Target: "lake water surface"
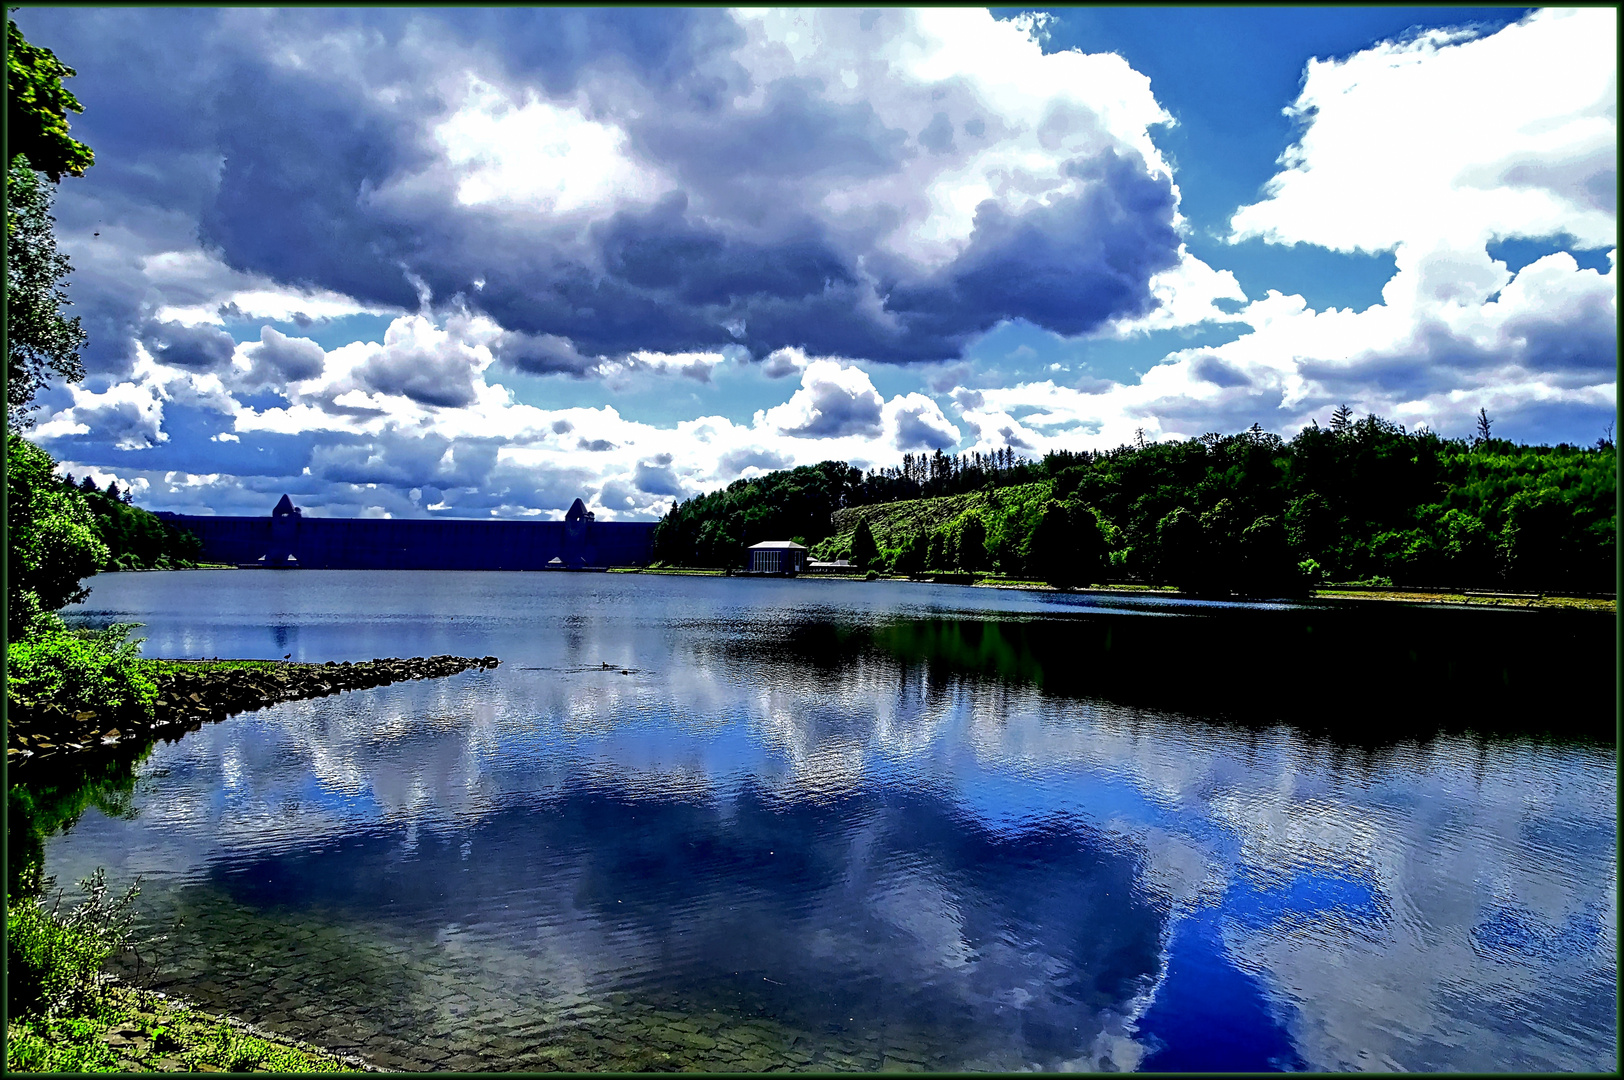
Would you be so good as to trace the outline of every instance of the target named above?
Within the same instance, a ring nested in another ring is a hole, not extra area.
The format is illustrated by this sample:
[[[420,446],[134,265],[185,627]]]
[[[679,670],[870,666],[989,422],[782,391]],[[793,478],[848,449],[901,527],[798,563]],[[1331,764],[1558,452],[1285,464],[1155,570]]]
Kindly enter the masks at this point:
[[[1561,619],[1534,613],[1134,601],[924,585],[584,574],[199,571],[98,576],[76,622],[141,621],[148,656],[350,660],[445,653],[500,656],[501,668],[281,705],[208,725],[144,759],[131,798],[46,841],[46,872],[66,884],[103,865],[115,886],[142,877],[140,979],[215,1009],[394,1067],[434,1069],[1241,1069],[1612,1070],[1616,1064],[1616,798],[1611,617]]]

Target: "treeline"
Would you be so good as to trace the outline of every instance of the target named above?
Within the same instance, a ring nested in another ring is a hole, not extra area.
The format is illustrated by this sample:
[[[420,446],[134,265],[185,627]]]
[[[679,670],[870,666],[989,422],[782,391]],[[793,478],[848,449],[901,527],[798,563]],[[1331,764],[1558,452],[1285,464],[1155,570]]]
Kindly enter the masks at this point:
[[[1255,426],[1240,434],[1045,456],[1041,461],[941,455],[906,460],[902,469],[863,473],[837,461],[774,473],[674,506],[655,533],[655,558],[671,565],[739,567],[750,544],[769,539],[800,539],[823,558],[850,557],[882,572],[985,571],[1073,586],[1119,579],[1171,585],[1199,594],[1290,595],[1329,582],[1610,593],[1615,586],[1616,456],[1609,440],[1592,447],[1521,445],[1483,435],[1469,442],[1405,428],[1374,415],[1355,421],[1341,408],[1326,428],[1313,423],[1288,442]],[[953,514],[911,514],[912,528],[899,532],[883,503],[968,492],[978,496],[942,502]]]
[[[89,476],[80,482],[55,476],[56,462],[43,450],[14,432],[7,433],[8,617],[15,638],[34,617],[80,598],[79,579],[104,570],[193,567],[202,550],[197,537],[130,503],[130,494],[118,490],[114,481],[102,492]]]
[[[89,475],[77,484],[70,473],[64,480],[65,487],[79,490],[91,514],[96,534],[108,551],[100,570],[163,569],[193,567],[201,556],[201,541],[194,534],[164,521],[151,512],[132,505],[132,492],[127,489],[120,491],[115,481],[110,481],[106,490],[100,490]]]
[[[807,545],[829,536],[832,512],[856,503],[869,477],[844,462],[826,461],[817,465],[773,472],[758,478],[736,481],[724,489],[676,504],[656,528],[653,541],[653,562],[686,567],[743,567],[747,548],[761,541],[791,539]]]

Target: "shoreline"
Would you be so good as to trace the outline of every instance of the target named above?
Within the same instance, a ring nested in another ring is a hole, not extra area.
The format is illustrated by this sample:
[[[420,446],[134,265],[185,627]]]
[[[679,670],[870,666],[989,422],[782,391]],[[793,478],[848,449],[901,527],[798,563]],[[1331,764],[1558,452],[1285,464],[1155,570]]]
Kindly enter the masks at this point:
[[[280,703],[500,666],[498,657],[458,657],[450,655],[320,664],[270,660],[149,658],[144,662],[160,693],[151,717],[134,707],[104,714],[88,711],[72,714],[57,704],[9,702],[7,759],[12,783],[25,787],[34,779],[48,783],[68,772],[141,755],[159,740],[173,741],[209,722]],[[224,1014],[211,1013],[161,991],[113,980],[103,984],[100,1000],[87,1012],[59,1017],[11,1017],[7,1032],[7,1070],[170,1072],[218,1071],[311,1072],[384,1072],[365,1058],[333,1051]]]
[[[420,679],[445,677],[466,671],[495,668],[500,659],[446,656],[376,659],[359,663],[328,661],[322,664],[266,660],[149,659],[144,662],[159,691],[151,716],[133,706],[105,713],[89,710],[73,713],[55,702],[8,701],[7,764],[23,782],[42,762],[126,752],[128,748],[140,749],[158,739],[173,740],[208,723],[275,704]]]
[[[386,1071],[359,1055],[342,1054],[225,1014],[202,1009],[185,999],[113,979],[103,985],[101,1000],[90,1016],[11,1019],[7,1037],[7,1071],[225,1072],[334,1073],[374,1073]]]
[[[884,573],[873,580],[922,584],[957,584],[972,587],[1109,596],[1154,596],[1172,599],[1200,599],[1228,602],[1301,603],[1305,601],[1370,600],[1416,604],[1514,608],[1538,610],[1585,610],[1617,612],[1617,598],[1604,596],[1497,592],[1484,589],[1440,589],[1333,584],[1314,588],[1306,597],[1201,597],[1185,593],[1172,586],[1122,584],[1058,589],[1044,582],[1019,579],[1005,579],[987,575],[973,581],[932,581],[936,573],[914,577]],[[712,568],[660,567],[605,567],[593,571],[621,575],[642,574],[668,576],[723,578],[778,575],[751,575]],[[823,574],[803,573],[793,579],[866,582],[865,574]],[[245,568],[216,564],[202,564],[191,567],[175,567],[168,570],[233,570]],[[136,568],[128,570],[104,570],[97,573],[160,572],[159,568]]]
[[[1122,584],[1059,589],[1044,582],[986,576],[971,582],[935,582],[928,573],[916,578],[903,575],[879,575],[874,581],[922,584],[957,584],[969,587],[1085,595],[1211,600],[1219,602],[1297,604],[1316,601],[1376,601],[1417,604],[1545,610],[1584,610],[1617,612],[1617,598],[1498,592],[1482,590],[1413,589],[1350,585],[1328,585],[1312,589],[1307,597],[1201,597],[1185,593],[1172,586]],[[627,568],[610,572],[679,576],[729,577],[725,570],[678,568]],[[862,574],[806,574],[797,575],[794,580],[867,582]]]

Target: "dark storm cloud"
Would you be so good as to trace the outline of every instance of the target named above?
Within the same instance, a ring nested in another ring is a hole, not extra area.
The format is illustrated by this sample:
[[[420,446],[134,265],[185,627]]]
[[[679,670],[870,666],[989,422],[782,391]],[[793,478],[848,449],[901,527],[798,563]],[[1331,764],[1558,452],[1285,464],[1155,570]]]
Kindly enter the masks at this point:
[[[662,160],[714,169],[710,162],[725,163],[736,187],[742,189],[754,184],[819,177],[849,181],[871,177],[894,170],[907,152],[908,132],[886,127],[868,102],[837,104],[824,99],[822,81],[788,76],[767,86],[765,106],[758,111],[738,113],[724,126],[700,116],[646,122],[637,129],[641,143]]]
[[[1298,411],[1286,412],[1283,408],[1285,394],[1277,388],[1248,388],[1231,390],[1211,402],[1179,397],[1170,397],[1147,403],[1146,414],[1156,417],[1164,430],[1181,430],[1191,435],[1207,431],[1232,432],[1244,430],[1255,422],[1272,431],[1279,430],[1287,417],[1298,415]]]
[[[746,327],[740,342],[760,357],[789,344],[819,353],[898,362],[956,358],[967,340],[1002,320],[1019,317],[1068,335],[1153,307],[1147,279],[1177,261],[1172,185],[1124,148],[1073,164],[1084,190],[1016,213],[984,204],[963,254],[921,278],[874,244],[898,219],[893,208],[854,212],[834,236],[822,198],[842,185],[891,175],[919,154],[947,159],[987,121],[966,119],[958,143],[949,113],[938,110],[917,134],[887,125],[868,101],[834,101],[820,79],[789,74],[756,86],[730,54],[744,34],[724,12],[655,10],[438,12],[429,10],[29,10],[22,12],[24,28],[81,70],[73,88],[87,106],[74,131],[98,148],[98,166],[63,192],[101,216],[159,212],[192,222],[198,239],[227,266],[290,286],[330,289],[371,305],[415,309],[419,298],[409,273],[443,300],[487,282],[469,302],[518,336],[498,344],[501,362],[523,371],[593,376],[600,356],[712,349],[733,339],[726,325]],[[676,184],[663,203],[606,214],[592,227],[455,200],[456,181],[430,131],[456,108],[464,70],[495,80],[517,101],[529,90],[565,99],[591,85],[593,108],[623,125],[630,149]],[[80,312],[99,335],[97,369],[120,370],[144,297],[136,279],[104,275]],[[377,371],[375,381],[429,404],[454,405],[470,400],[463,373],[446,370],[449,385]]]
[[[588,9],[586,8],[471,8],[458,11],[455,18],[441,22],[443,29],[465,45],[477,45],[492,49],[511,77],[537,80],[550,95],[561,96],[576,88],[583,70],[611,62],[636,71],[641,79],[700,108],[715,108],[720,102],[720,94],[746,79],[742,71],[733,71],[731,81],[715,71],[695,71],[697,59],[738,43],[743,36],[738,26],[719,9],[691,8]]]
[[[1508,320],[1505,330],[1518,349],[1518,358],[1524,367],[1561,376],[1571,375],[1582,376],[1594,382],[1610,379],[1617,370],[1617,319],[1614,302],[1604,293],[1592,292],[1574,299],[1571,307],[1554,319],[1548,311],[1533,311]]]
[[[228,333],[209,326],[189,327],[176,323],[151,322],[143,331],[142,339],[152,357],[162,363],[204,372],[230,363],[236,344]]]
[[[82,407],[75,412],[79,419],[94,432],[94,440],[85,440],[84,445],[102,444],[116,446],[122,451],[159,445],[159,418],[154,412],[144,410],[131,401],[112,401],[102,404]]]
[[[877,434],[882,428],[883,400],[866,377],[849,369],[833,370],[828,366],[811,368],[803,378],[803,386],[786,406],[780,406],[779,428],[784,434],[806,438]]]
[[[791,235],[770,245],[731,240],[720,230],[688,218],[688,198],[680,192],[669,195],[647,213],[620,212],[596,235],[604,264],[611,274],[630,287],[668,295],[694,307],[720,306],[757,296],[795,300],[823,292],[832,283],[851,285],[857,279],[838,254],[812,234],[818,227],[810,222],[801,227],[802,235]]]
[[[918,136],[919,143],[934,154],[948,153],[955,149],[953,138],[953,125],[945,112],[937,112],[928,126]]]

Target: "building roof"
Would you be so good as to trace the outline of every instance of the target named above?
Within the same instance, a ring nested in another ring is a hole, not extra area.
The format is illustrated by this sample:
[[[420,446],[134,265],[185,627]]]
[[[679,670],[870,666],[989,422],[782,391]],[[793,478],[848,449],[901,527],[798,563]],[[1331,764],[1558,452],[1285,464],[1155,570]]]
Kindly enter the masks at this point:
[[[767,541],[752,546],[748,549],[752,551],[761,550],[807,550],[806,546],[790,541]]]

